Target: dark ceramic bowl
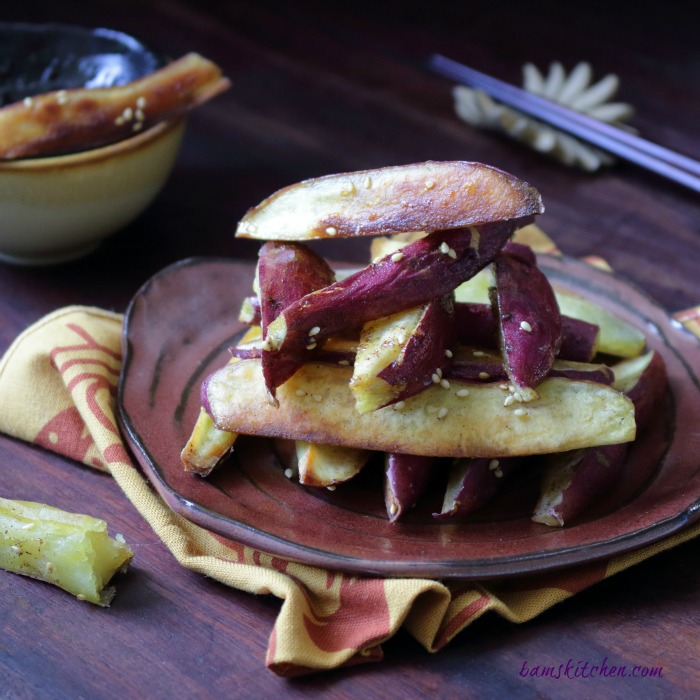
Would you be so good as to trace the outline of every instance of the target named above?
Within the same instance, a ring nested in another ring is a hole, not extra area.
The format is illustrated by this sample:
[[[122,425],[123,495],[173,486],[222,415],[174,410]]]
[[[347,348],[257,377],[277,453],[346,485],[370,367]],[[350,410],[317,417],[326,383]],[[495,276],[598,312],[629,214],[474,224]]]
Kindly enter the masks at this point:
[[[163,56],[133,37],[118,31],[102,28],[89,28],[59,24],[0,23],[0,107],[22,100],[26,97],[57,90],[84,87],[92,88],[118,86],[145,76],[163,65],[165,61]]]

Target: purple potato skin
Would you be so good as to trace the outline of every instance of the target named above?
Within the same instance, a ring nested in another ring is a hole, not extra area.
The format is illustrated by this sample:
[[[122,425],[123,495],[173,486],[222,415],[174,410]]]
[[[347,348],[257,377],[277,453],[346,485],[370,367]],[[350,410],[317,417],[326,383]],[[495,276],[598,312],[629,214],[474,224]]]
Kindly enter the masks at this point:
[[[501,346],[507,372],[512,382],[522,390],[533,390],[547,375],[560,348],[562,332],[561,318],[557,301],[549,281],[538,267],[525,261],[522,257],[505,253],[498,256],[494,263],[496,283],[495,298],[498,310]]]
[[[530,222],[532,217],[461,229],[434,232],[404,247],[397,258],[396,254],[387,256],[342,280],[319,291],[307,295],[287,307],[277,320],[283,321],[284,333],[273,353],[281,358],[287,355],[296,358],[300,367],[308,356],[309,332],[318,329],[313,339],[320,345],[330,336],[338,333],[349,325],[357,325],[419,305],[449,293],[462,282],[471,277],[492,261],[517,228]],[[286,373],[271,372],[268,388],[272,391],[287,379]]]
[[[413,506],[424,492],[432,474],[435,458],[403,454],[386,453],[385,458],[385,502],[390,522],[397,522],[406,511]]]

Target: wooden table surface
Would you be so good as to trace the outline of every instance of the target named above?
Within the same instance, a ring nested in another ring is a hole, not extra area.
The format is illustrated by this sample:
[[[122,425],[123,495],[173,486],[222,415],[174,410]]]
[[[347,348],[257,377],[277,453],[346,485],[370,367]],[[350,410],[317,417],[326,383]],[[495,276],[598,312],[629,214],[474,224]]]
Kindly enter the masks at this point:
[[[49,2],[27,1],[3,7],[3,20],[56,21],[108,26],[134,33],[174,57],[194,49],[219,63],[235,85],[229,92],[197,111],[192,117],[176,168],[160,197],[142,217],[83,260],[48,268],[0,266],[0,350],[41,315],[66,304],[87,304],[122,311],[141,284],[160,268],[187,256],[214,255],[252,259],[258,246],[233,239],[235,224],[245,211],[277,188],[314,175],[425,160],[475,160],[497,165],[538,186],[548,210],[538,221],[566,254],[603,254],[616,270],[673,312],[700,302],[700,202],[697,195],[624,163],[593,176],[567,168],[506,139],[462,124],[454,115],[449,83],[425,70],[426,56],[437,51],[509,81],[520,82],[520,66],[528,60],[543,68],[556,59],[569,68],[582,59],[591,62],[597,77],[612,71],[621,77],[620,99],[636,105],[634,124],[645,137],[700,159],[700,50],[691,2],[665,3],[662,10],[649,3],[527,3],[504,0],[488,10],[483,3],[372,2],[368,3],[161,0],[149,3],[108,0]],[[491,614],[470,627],[437,655],[430,655],[404,632],[384,645],[385,662],[288,681],[277,677],[264,668],[265,648],[280,602],[235,591],[181,568],[108,477],[8,437],[0,436],[0,494],[38,501],[103,517],[136,548],[131,571],[120,579],[116,600],[108,612],[77,601],[59,590],[21,577],[0,573],[0,698],[214,698],[296,696],[339,698],[424,697],[494,698],[577,697],[694,698],[700,689],[700,567],[696,539],[587,590],[531,622],[517,627]],[[534,679],[520,676],[522,665],[599,662],[605,657],[617,663],[663,666],[662,679]],[[367,243],[338,242],[323,249],[331,257],[364,261]]]

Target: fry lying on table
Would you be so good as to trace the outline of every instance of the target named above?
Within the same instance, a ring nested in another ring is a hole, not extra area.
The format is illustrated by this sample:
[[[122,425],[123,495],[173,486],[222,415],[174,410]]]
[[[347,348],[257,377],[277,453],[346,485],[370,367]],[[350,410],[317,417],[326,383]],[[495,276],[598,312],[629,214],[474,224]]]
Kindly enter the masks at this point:
[[[660,355],[647,351],[643,333],[586,299],[552,287],[530,248],[510,239],[544,210],[539,193],[532,186],[490,166],[465,162],[428,162],[310,179],[279,191],[245,214],[236,235],[265,241],[260,250],[253,295],[244,301],[239,316],[251,328],[232,352],[232,360],[203,383],[201,412],[182,456],[186,470],[205,476],[230,452],[239,434],[274,438],[284,472],[306,486],[329,487],[352,479],[378,453],[384,453],[386,508],[393,523],[418,501],[435,469],[449,469],[442,510],[433,516],[439,520],[460,519],[484,505],[527,456],[542,455],[546,463],[533,519],[547,525],[565,525],[586,509],[616,480],[630,444],[665,391],[667,375]],[[371,264],[344,277],[303,242],[310,239],[373,236]]]

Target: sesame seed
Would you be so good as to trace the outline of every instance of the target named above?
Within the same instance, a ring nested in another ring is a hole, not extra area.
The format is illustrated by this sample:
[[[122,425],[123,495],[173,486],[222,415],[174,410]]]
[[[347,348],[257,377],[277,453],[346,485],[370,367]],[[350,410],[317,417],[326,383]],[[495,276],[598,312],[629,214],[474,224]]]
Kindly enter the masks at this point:
[[[489,463],[489,470],[494,470],[498,468],[500,463],[498,459],[492,459]]]
[[[447,358],[452,358],[453,356],[453,352],[449,349],[445,349],[444,353]]]
[[[10,549],[15,552],[18,553],[21,551],[19,546],[15,545],[11,545]]]
[[[443,379],[440,380],[440,385],[445,389],[449,390],[450,388],[450,384],[448,380],[443,378]]]
[[[494,475],[498,478],[502,478],[503,477],[503,473],[501,469],[499,468],[494,471]]]
[[[344,366],[348,366],[350,365],[350,361],[348,360],[339,360],[338,363],[339,365]]]
[[[137,108],[135,111],[135,118],[139,121],[144,121],[145,117],[145,116],[144,112],[140,109]]]
[[[333,484],[326,486],[326,489],[330,491],[334,491],[336,490],[336,486]]]
[[[530,324],[526,321],[522,321],[520,324],[520,328],[525,331],[529,333],[532,332],[532,328]]]
[[[486,372],[483,371],[478,374],[479,378],[483,380],[487,380],[490,379],[490,374]]]
[[[302,389],[297,389],[295,393],[297,396],[302,397],[306,395],[306,391],[305,391]]]
[[[308,335],[311,336],[309,337],[314,336],[321,332],[319,331],[321,330],[319,326],[314,326],[309,330]]]
[[[397,344],[401,345],[405,344],[406,340],[405,334],[401,333],[399,333],[396,338]]]
[[[32,529],[34,527],[35,523],[31,522],[28,522],[21,527],[21,529],[26,530]]]
[[[121,115],[114,120],[115,125],[120,126],[122,126],[124,123],[124,119]]]
[[[316,342],[312,342],[305,346],[307,350],[312,350],[316,348],[317,347],[317,343]]]
[[[123,111],[122,115],[125,120],[128,121],[132,119],[133,117],[133,111],[131,107],[126,107]]]
[[[447,252],[448,255],[453,259],[457,259],[457,254],[455,250],[451,248],[449,248]]]
[[[135,133],[136,132],[142,129],[143,123],[141,122],[135,122],[132,127],[132,129]]]
[[[486,353],[480,350],[477,350],[473,351],[473,356],[477,357],[481,357],[485,356]]]
[[[264,341],[261,347],[262,350],[266,351],[270,351],[273,349],[273,345],[272,341],[268,336]]]
[[[445,254],[449,254],[448,253],[450,249],[449,245],[447,243],[443,241],[440,245],[439,249],[441,253]]]
[[[438,412],[437,415],[438,419],[443,419],[448,413],[448,408],[444,407],[441,407]]]
[[[291,468],[287,468],[286,470],[285,468],[284,474],[286,478],[290,479],[292,478],[294,473],[292,469]]]
[[[395,252],[391,257],[392,262],[397,262],[401,261],[404,257],[404,253],[400,252]]]
[[[402,400],[394,404],[394,409],[399,411],[406,407],[405,406],[405,401]]]
[[[86,596],[83,594],[81,593],[76,595],[77,600],[83,601],[86,600]]]
[[[398,511],[398,507],[395,502],[390,505],[389,511],[391,515],[395,515]]]
[[[334,236],[337,234],[337,230],[334,226],[330,226],[326,228],[325,232],[330,236]]]
[[[427,182],[426,180],[425,187],[428,191],[429,190],[433,189],[435,186],[435,182],[432,180],[428,180]]]
[[[364,182],[364,185],[366,189],[370,189],[372,186],[372,181],[371,177],[367,176]]]
[[[508,391],[509,389],[508,385],[506,384],[503,384],[499,385],[499,388],[504,391]]]
[[[521,417],[525,416],[527,413],[523,408],[519,408],[515,410],[514,413],[516,416]]]
[[[24,98],[23,103],[28,108],[33,106],[33,99],[29,96]]]
[[[468,396],[469,394],[470,393],[468,389],[461,389],[456,392],[456,395],[460,398],[462,398]]]
[[[442,369],[438,367],[436,370],[436,374],[441,378],[442,378],[442,373],[443,375]]]
[[[515,402],[515,399],[513,395],[510,395],[505,398],[503,405],[507,407],[511,405]]]
[[[433,373],[431,377],[433,383],[437,384],[440,383],[441,379],[441,378],[437,373]]]
[[[323,401],[323,396],[319,394],[313,394],[312,397],[313,400],[320,403],[321,402]]]
[[[145,97],[141,96],[139,96],[136,101],[136,107],[139,109],[144,109],[147,103],[147,101]]]
[[[62,90],[57,93],[57,103],[61,105],[65,104],[67,102],[68,98],[65,90]]]

